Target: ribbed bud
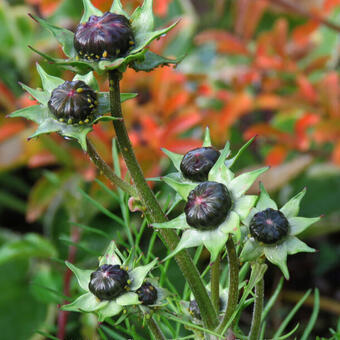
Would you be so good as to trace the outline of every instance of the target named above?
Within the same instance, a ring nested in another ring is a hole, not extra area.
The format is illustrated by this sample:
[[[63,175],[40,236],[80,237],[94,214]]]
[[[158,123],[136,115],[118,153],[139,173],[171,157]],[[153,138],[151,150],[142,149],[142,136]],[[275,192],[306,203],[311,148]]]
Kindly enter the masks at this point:
[[[152,284],[148,282],[144,282],[142,285],[136,292],[138,294],[138,298],[140,302],[141,301],[143,305],[151,305],[155,304],[158,295],[157,290]]]

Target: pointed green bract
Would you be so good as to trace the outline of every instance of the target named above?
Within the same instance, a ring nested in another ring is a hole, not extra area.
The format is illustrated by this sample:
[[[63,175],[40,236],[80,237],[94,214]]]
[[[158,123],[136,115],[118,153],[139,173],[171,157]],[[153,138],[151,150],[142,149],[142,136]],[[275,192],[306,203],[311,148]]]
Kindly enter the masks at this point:
[[[236,231],[239,227],[240,219],[239,215],[236,212],[232,211],[231,211],[228,216],[226,220],[219,226],[219,229],[225,233],[232,233]]]
[[[122,264],[122,260],[117,253],[117,247],[115,242],[113,241],[111,241],[105,252],[105,254],[101,257],[99,262],[99,266],[101,266],[105,264],[114,265],[120,265]]]
[[[33,15],[31,15],[40,25],[52,33],[53,35],[60,44],[62,47],[64,53],[69,57],[74,57],[76,56],[76,52],[74,48],[74,33],[66,29],[52,25],[47,21],[43,19]]]
[[[117,14],[123,15],[128,18],[129,18],[128,14],[124,11],[120,0],[113,0],[112,6],[111,7],[110,12]]]
[[[212,232],[208,231],[201,234],[203,234],[203,243],[210,253],[211,258],[210,259],[211,262],[215,261],[218,255],[226,244],[228,237],[229,236],[221,231],[217,230]]]
[[[320,220],[320,217],[312,218],[296,217],[292,217],[288,219],[288,220],[290,228],[290,234],[293,235],[297,235],[304,231],[305,230],[311,225],[315,223]]]
[[[240,197],[236,202],[234,208],[235,212],[240,216],[241,220],[244,220],[248,216],[250,211],[253,207],[257,199],[257,196],[253,195],[247,195]]]
[[[302,252],[315,252],[315,249],[312,248],[307,245],[303,242],[297,238],[293,236],[288,236],[286,242],[287,253],[291,255],[293,255]]]
[[[109,301],[100,301],[91,293],[86,293],[77,298],[76,300],[69,304],[65,305],[64,305],[60,308],[65,311],[70,311],[81,312],[79,311],[88,312],[93,312],[102,308],[108,305]]]
[[[50,98],[50,94],[46,91],[31,88],[26,85],[22,83],[20,83],[20,86],[37,100],[37,101],[45,106],[47,106],[47,104]]]
[[[242,146],[234,157],[230,159],[225,161],[225,165],[229,168],[232,167],[237,160],[241,155],[248,147],[253,141],[255,138],[255,137],[251,139],[246,143],[246,144]]]
[[[132,25],[133,30],[138,33],[136,35],[136,41],[138,38],[138,34],[142,34],[147,32],[151,32],[154,28],[154,19],[153,12],[152,8],[153,2],[152,0],[144,0],[143,5],[135,10],[131,17]]]
[[[114,301],[110,301],[107,305],[102,308],[97,312],[98,316],[98,320],[99,322],[103,322],[106,318],[109,318],[114,316],[118,314],[122,311],[123,307],[119,305]]]
[[[157,229],[185,229],[190,228],[186,221],[186,217],[185,213],[182,213],[182,214],[175,218],[166,222],[162,223],[153,223],[152,226],[153,227]]]
[[[180,165],[183,158],[183,155],[172,152],[164,148],[160,149],[169,157],[175,167],[178,171],[182,171],[180,169]]]
[[[253,261],[255,260],[262,255],[263,251],[256,241],[254,239],[250,238],[251,239],[248,239],[244,245],[240,255],[240,262]]]
[[[95,77],[94,76],[93,72],[89,72],[87,73],[82,75],[78,74],[73,78],[73,81],[78,80],[85,82],[85,83],[95,91],[99,91],[99,86],[97,81]]]
[[[36,66],[42,82],[43,89],[51,93],[52,91],[60,85],[64,83],[65,81],[62,79],[61,78],[52,76],[46,73],[42,67],[37,63]]]
[[[213,181],[219,182],[225,184],[229,183],[231,174],[230,174],[229,170],[225,167],[224,162],[230,153],[230,143],[226,142],[225,146],[216,162],[212,168],[210,170],[208,176],[208,180]]]
[[[184,178],[181,174],[177,173],[172,173],[168,175],[161,177],[161,180],[168,184],[170,186],[178,193],[182,196],[184,200],[186,200],[189,194],[197,185],[197,183],[196,183]]]
[[[256,205],[256,208],[260,211],[264,210],[268,208],[271,208],[275,210],[278,210],[277,204],[272,200],[267,192],[264,187],[262,183],[260,183],[260,189],[261,191],[259,199]]]
[[[272,263],[278,266],[281,270],[287,280],[289,279],[289,274],[286,262],[287,260],[287,250],[286,245],[287,244],[283,243],[281,244],[268,247],[264,247],[264,253],[267,259]]]
[[[21,109],[20,109],[10,114],[9,117],[14,118],[20,117],[28,119],[33,121],[38,124],[41,120],[41,116],[45,115],[46,113],[46,108],[45,108],[40,105],[33,105],[35,106],[31,106]]]
[[[84,290],[87,291],[89,290],[88,286],[90,281],[90,277],[92,272],[91,270],[83,270],[78,268],[71,263],[67,261],[65,261],[66,266],[73,272],[76,277],[78,281],[79,286]]]
[[[300,208],[300,203],[306,192],[306,188],[303,189],[303,190],[288,201],[280,210],[286,217],[287,218],[289,218],[297,216]]]
[[[210,131],[208,127],[206,127],[204,137],[203,143],[202,147],[211,147],[212,145],[212,144],[210,136]]]
[[[238,198],[246,192],[255,181],[263,172],[267,171],[268,167],[264,167],[264,168],[259,169],[249,172],[240,175],[234,178],[230,183],[228,187],[229,190],[231,190],[235,198]]]
[[[144,266],[140,266],[132,270],[129,274],[130,277],[132,282],[130,286],[130,289],[133,290],[137,290],[142,284],[146,276],[150,270],[154,267],[158,260],[158,258],[155,258],[153,261],[148,264]]]
[[[120,296],[116,299],[116,303],[121,306],[136,305],[140,304],[142,303],[138,300],[138,296],[136,293],[132,292],[129,292]]]
[[[84,12],[80,22],[83,23],[87,21],[88,21],[89,17],[93,15],[97,16],[101,16],[104,14],[92,4],[90,0],[83,0]]]

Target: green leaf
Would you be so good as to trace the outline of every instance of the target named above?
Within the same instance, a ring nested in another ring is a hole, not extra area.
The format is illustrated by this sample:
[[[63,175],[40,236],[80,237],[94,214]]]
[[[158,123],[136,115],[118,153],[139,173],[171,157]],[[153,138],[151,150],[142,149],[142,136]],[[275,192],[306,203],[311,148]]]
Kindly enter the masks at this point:
[[[142,303],[138,300],[138,296],[136,293],[132,292],[129,292],[120,296],[116,299],[116,303],[121,306],[133,305],[137,305]]]
[[[240,255],[240,261],[242,262],[253,261],[260,257],[262,255],[263,251],[263,250],[259,245],[253,238],[249,238],[244,245]]]
[[[210,131],[208,127],[206,127],[205,131],[203,144],[202,147],[211,147],[212,145],[210,135]]]
[[[256,205],[256,208],[260,211],[264,210],[268,208],[273,208],[271,209],[277,210],[278,208],[276,203],[270,197],[268,193],[265,189],[262,183],[260,181],[260,189],[261,191],[259,199]]]
[[[184,200],[186,200],[189,194],[197,185],[197,183],[196,183],[184,178],[180,173],[172,173],[165,176],[161,177],[161,180],[168,184],[170,186],[178,193],[182,196]]]
[[[234,204],[234,210],[240,217],[242,221],[246,219],[246,218],[249,214],[250,211],[253,207],[257,199],[257,196],[255,195],[243,195],[245,196],[241,196]]]
[[[300,203],[306,192],[306,188],[304,188],[304,189],[288,201],[280,210],[286,217],[287,218],[289,218],[297,216],[300,208]]]
[[[92,4],[90,0],[83,0],[84,12],[80,22],[83,23],[87,21],[88,21],[89,17],[93,15],[97,16],[101,16],[104,14]]]
[[[73,272],[76,277],[78,281],[79,286],[84,290],[86,291],[90,291],[89,290],[88,286],[90,281],[90,277],[93,271],[91,270],[83,270],[78,268],[71,263],[67,261],[65,261],[66,266]]]
[[[43,89],[49,92],[50,93],[57,87],[65,82],[63,79],[56,77],[50,75],[46,73],[42,67],[37,63],[36,66],[42,82]]]
[[[168,66],[171,64],[176,65],[178,64],[184,59],[185,55],[181,56],[176,59],[169,59],[158,55],[150,51],[146,51],[144,55],[144,60],[138,61],[140,60],[134,61],[131,65],[131,67],[136,71],[150,71],[160,66]]]
[[[203,243],[210,253],[211,257],[210,260],[211,262],[215,261],[218,255],[221,251],[222,249],[225,245],[228,238],[228,235],[224,233],[218,229],[211,231],[202,232],[202,239]]]
[[[19,83],[21,87],[36,99],[37,101],[45,106],[47,106],[48,102],[50,98],[50,93],[49,93],[46,91],[31,88],[26,85],[22,83]]]
[[[250,187],[255,181],[259,175],[260,175],[264,172],[267,171],[268,167],[264,167],[253,171],[242,174],[234,178],[230,183],[228,187],[229,190],[231,190],[234,197],[236,199],[243,195]]]
[[[129,273],[130,278],[132,282],[130,286],[131,291],[132,290],[137,290],[142,284],[146,276],[150,270],[154,267],[158,260],[156,257],[153,261],[148,264],[144,266],[140,266],[134,269],[130,272]]]
[[[18,117],[22,117],[33,121],[37,123],[41,122],[41,116],[45,116],[47,108],[44,107],[40,105],[33,105],[35,106],[31,106],[21,109],[20,109],[10,114],[9,117],[14,118]]]
[[[64,52],[68,57],[74,57],[76,56],[76,52],[74,48],[74,34],[73,32],[63,28],[55,26],[51,24],[47,21],[43,19],[33,15],[30,15],[33,19],[37,21],[40,25],[46,29],[51,32],[56,39],[61,45]]]
[[[122,311],[123,307],[119,305],[114,301],[110,301],[107,305],[102,308],[97,312],[98,316],[98,321],[101,322],[102,322],[107,318],[114,316],[118,314]]]
[[[153,2],[152,0],[144,0],[143,4],[141,7],[137,7],[131,17],[131,21],[132,21],[131,25],[136,35],[148,32],[151,32],[154,28],[154,19],[153,12],[152,8]]]
[[[175,167],[178,171],[182,171],[180,169],[180,165],[183,158],[183,156],[182,154],[178,154],[170,151],[164,148],[160,149],[169,157]]]
[[[286,245],[287,253],[291,255],[302,252],[315,252],[315,249],[312,248],[307,245],[303,242],[297,238],[293,236],[288,236],[286,242],[285,240]]]
[[[74,301],[69,304],[61,306],[61,310],[67,311],[84,312],[92,312],[102,308],[106,306],[109,302],[110,301],[101,301],[95,297],[92,293],[89,292],[80,296]]]
[[[276,265],[280,268],[284,275],[287,280],[289,279],[289,274],[286,261],[287,261],[287,254],[286,241],[281,244],[271,246],[267,246],[263,247],[266,258],[272,263]]]
[[[296,217],[292,217],[288,219],[288,220],[290,228],[290,234],[293,235],[297,235],[304,231],[305,230],[311,225],[319,221],[320,219],[320,217],[312,218]]]
[[[186,229],[190,228],[186,221],[186,217],[185,213],[182,213],[182,214],[175,218],[167,222],[159,223],[154,223],[150,226],[157,229]]]
[[[315,287],[314,294],[314,302],[313,311],[310,319],[308,323],[302,336],[301,340],[308,340],[309,338],[309,336],[313,329],[318,319],[319,312],[320,308],[320,303],[319,290],[316,288]]]
[[[121,265],[121,260],[117,252],[118,249],[115,242],[113,241],[111,241],[108,247],[105,252],[105,254],[101,257],[99,262],[99,266],[101,266],[105,264],[116,265]]]
[[[123,15],[128,18],[129,18],[129,15],[124,11],[120,0],[113,0],[112,6],[111,7],[110,12],[117,14]]]
[[[84,82],[89,86],[95,91],[99,91],[99,88],[98,83],[92,71],[82,75],[78,74],[73,78],[74,81],[79,80],[83,81]]]

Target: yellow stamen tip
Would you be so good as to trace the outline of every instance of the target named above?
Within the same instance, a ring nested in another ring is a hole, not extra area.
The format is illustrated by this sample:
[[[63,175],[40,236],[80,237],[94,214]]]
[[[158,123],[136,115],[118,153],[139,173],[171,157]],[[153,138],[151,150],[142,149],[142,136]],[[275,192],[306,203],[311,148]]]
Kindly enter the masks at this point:
[[[102,55],[105,59],[108,55],[108,52],[106,51],[104,51]]]

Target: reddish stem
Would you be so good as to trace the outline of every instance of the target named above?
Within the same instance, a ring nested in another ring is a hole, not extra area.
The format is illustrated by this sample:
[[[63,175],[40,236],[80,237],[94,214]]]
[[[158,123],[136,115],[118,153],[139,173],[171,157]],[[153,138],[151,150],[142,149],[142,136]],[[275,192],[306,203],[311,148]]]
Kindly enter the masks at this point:
[[[67,322],[69,312],[60,310],[58,316],[58,331],[57,336],[59,340],[64,340]],[[63,294],[66,296],[70,296],[70,282],[73,274],[71,270],[67,268],[64,274],[63,287]],[[71,230],[71,238],[72,242],[77,243],[80,238],[80,233],[79,228],[73,226]],[[77,248],[74,246],[69,246],[68,258],[67,261],[71,263],[74,263],[76,255]],[[66,304],[68,301],[66,300],[62,303]]]

